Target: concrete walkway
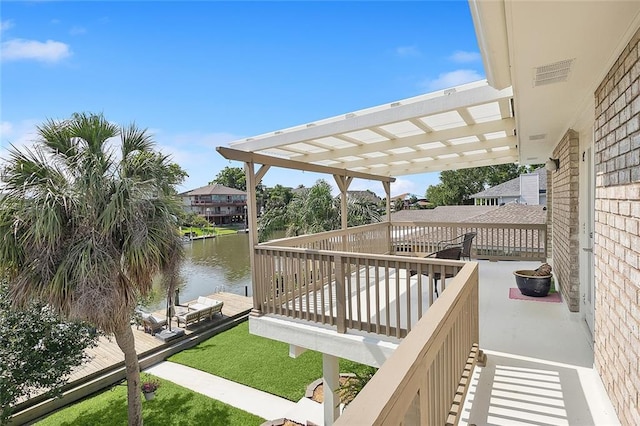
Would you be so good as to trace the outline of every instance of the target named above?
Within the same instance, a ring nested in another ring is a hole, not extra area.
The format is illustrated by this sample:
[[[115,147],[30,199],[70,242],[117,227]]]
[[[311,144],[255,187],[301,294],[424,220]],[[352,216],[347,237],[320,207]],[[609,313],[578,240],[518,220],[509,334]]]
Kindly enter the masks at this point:
[[[145,370],[145,372],[170,381],[186,388],[263,418],[267,420],[273,420],[285,418],[306,424],[307,420],[311,421],[317,424],[323,424],[323,412],[321,404],[316,403],[306,398],[301,399],[298,403],[222,378],[190,367],[167,361],[163,361]]]

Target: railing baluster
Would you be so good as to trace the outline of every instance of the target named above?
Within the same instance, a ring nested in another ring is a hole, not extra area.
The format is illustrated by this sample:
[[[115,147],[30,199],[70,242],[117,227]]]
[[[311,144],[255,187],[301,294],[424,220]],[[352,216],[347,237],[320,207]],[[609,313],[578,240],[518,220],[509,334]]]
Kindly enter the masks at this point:
[[[337,315],[336,314],[337,329],[338,333],[346,333],[346,306],[345,277],[343,259],[341,256],[336,256],[335,259],[336,264],[335,265],[336,299]]]
[[[376,318],[376,333],[381,335],[380,318],[380,309],[382,309],[380,302],[380,265],[376,264],[375,273],[375,300],[376,306],[378,310],[375,314]]]
[[[346,300],[347,318],[347,328],[353,328],[353,314],[352,291],[352,276],[353,274],[351,266],[351,259],[346,257],[342,257],[344,271],[345,293]]]
[[[411,300],[411,284],[410,280],[408,264],[404,263],[403,269],[405,270],[405,280],[406,302],[407,307],[406,310],[406,329],[407,335],[411,330]]]
[[[395,318],[396,324],[396,337],[398,338],[402,337],[401,334],[401,306],[400,287],[399,266],[398,261],[394,262],[395,276],[395,290],[396,320]]]
[[[335,263],[338,260],[334,260],[333,263],[329,257],[327,260],[328,269],[327,274],[329,306],[330,320],[330,325],[336,325],[334,319],[335,317],[333,313],[334,309],[334,298],[333,294],[337,293],[334,289],[334,283],[337,283],[336,278],[335,272],[337,267]]]
[[[355,259],[355,274],[356,308],[356,316],[360,329],[362,329],[361,303],[361,285],[360,287],[361,279],[360,275],[361,273],[361,269],[360,260],[357,256]]]
[[[385,326],[386,324],[386,331],[385,333],[388,337],[390,334],[390,310],[391,306],[390,299],[390,294],[389,289],[390,285],[389,278],[389,262],[385,260],[384,267],[384,279],[385,283],[384,287],[385,291],[385,303],[386,321]]]
[[[367,331],[369,332],[373,331],[371,324],[371,311],[372,313],[371,304],[371,294],[370,296],[371,288],[371,279],[370,275],[371,271],[371,262],[368,260],[366,260],[365,275],[365,280],[366,280],[365,284],[366,288],[365,299],[366,308],[365,317],[367,324]]]

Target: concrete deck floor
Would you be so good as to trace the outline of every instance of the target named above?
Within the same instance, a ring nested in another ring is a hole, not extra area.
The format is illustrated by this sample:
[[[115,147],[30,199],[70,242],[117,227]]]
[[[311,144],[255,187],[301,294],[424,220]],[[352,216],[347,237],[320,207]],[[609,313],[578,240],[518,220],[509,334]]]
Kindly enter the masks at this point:
[[[479,261],[480,285],[479,303],[480,317],[480,347],[487,353],[488,361],[485,368],[476,367],[463,409],[461,425],[615,425],[620,424],[599,377],[593,368],[593,356],[592,337],[580,313],[570,313],[565,303],[552,303],[540,301],[513,300],[509,298],[509,288],[516,287],[513,271],[523,269],[536,269],[540,262]]]

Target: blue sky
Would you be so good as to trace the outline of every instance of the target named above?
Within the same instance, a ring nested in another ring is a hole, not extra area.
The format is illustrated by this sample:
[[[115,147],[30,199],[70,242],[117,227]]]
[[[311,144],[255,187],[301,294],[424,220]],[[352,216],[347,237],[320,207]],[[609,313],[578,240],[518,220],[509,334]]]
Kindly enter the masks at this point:
[[[182,189],[190,189],[207,184],[224,166],[243,166],[219,157],[214,148],[236,140],[362,109],[485,78],[467,1],[347,2],[337,1],[227,2],[205,1],[190,2],[136,1],[33,2],[2,2],[0,11],[2,56],[1,68],[0,157],[9,144],[26,145],[35,138],[34,126],[48,119],[63,119],[82,111],[103,113],[110,121],[124,125],[132,122],[151,131],[161,150],[174,158],[190,175]],[[335,186],[332,177],[272,168],[262,182],[267,185],[309,186],[322,177]],[[428,185],[438,183],[438,174],[401,176],[392,187],[392,195],[407,192],[423,195]],[[380,183],[355,180],[349,189],[370,189],[383,196]]]

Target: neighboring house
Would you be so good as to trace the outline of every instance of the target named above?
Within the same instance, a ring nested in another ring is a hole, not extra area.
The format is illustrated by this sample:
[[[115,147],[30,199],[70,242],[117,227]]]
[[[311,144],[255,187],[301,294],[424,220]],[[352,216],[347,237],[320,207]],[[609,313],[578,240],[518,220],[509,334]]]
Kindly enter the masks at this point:
[[[391,213],[391,220],[405,222],[409,221],[418,222],[461,222],[497,209],[497,206],[483,206],[462,205],[458,206],[439,206],[433,209],[415,209],[403,210]],[[382,221],[388,220],[386,215],[382,217]]]
[[[245,223],[246,217],[246,212],[247,196],[246,192],[218,184],[204,186],[190,191],[184,192],[178,195],[182,200],[182,205],[185,212],[190,213],[195,213],[212,223],[218,225],[237,223]]]
[[[547,219],[546,206],[540,206],[517,204],[510,204],[501,206],[469,206],[465,205],[455,206],[439,206],[433,209],[425,210],[405,210],[391,213],[391,222],[436,222],[459,223],[503,223],[536,224],[546,223]],[[386,221],[386,216],[382,216],[382,221]]]
[[[291,167],[321,172],[322,161],[332,165],[323,172],[334,176],[345,192],[353,177],[380,181],[390,199],[390,176],[508,163],[541,164],[551,157],[556,170],[547,172],[547,259],[553,266],[556,287],[568,309],[584,324],[593,345],[594,364],[622,425],[640,424],[640,370],[638,366],[640,337],[640,1],[579,2],[489,1],[469,0],[470,8],[488,81],[469,84],[234,142],[231,150],[218,149],[226,158],[243,161],[252,168],[247,180],[257,180],[253,170],[255,157],[260,164],[280,165],[291,158]],[[342,327],[314,325],[326,318],[323,310],[287,320],[291,306],[305,306],[301,297],[274,314],[269,313],[271,299],[254,296],[254,314],[250,318],[251,332],[290,343],[292,354],[310,348],[323,351],[323,363],[330,388],[337,382],[337,357],[362,357],[372,353],[352,330],[363,318],[345,324],[343,312],[338,320]],[[413,391],[429,379],[410,374],[393,382],[393,388],[369,386],[379,398],[362,408],[386,407],[391,395],[401,395],[403,406],[389,423],[399,424],[411,405],[425,406],[432,401],[425,394]],[[421,366],[416,356],[380,368],[378,385],[408,365]],[[325,425],[338,415],[338,408],[325,406]],[[297,259],[308,254],[297,248],[289,258]],[[338,249],[333,257],[341,262],[349,257]],[[267,153],[277,148],[280,157],[268,160]],[[329,143],[338,139],[351,141],[343,147]],[[254,254],[263,256],[267,249],[256,247]],[[313,265],[319,259],[311,258],[301,266]],[[389,259],[383,272],[398,261]],[[384,359],[383,349],[372,352]],[[368,263],[378,258],[361,256]],[[300,275],[290,272],[293,283]],[[367,236],[353,243],[371,239]],[[377,139],[369,144],[373,133]]]
[[[534,205],[546,205],[547,201],[547,171],[543,168],[539,168],[531,173],[522,175],[514,179],[492,187],[471,196],[475,201],[474,205],[499,205],[511,203],[516,203]]]
[[[402,209],[409,209],[413,207],[417,208],[426,207],[429,205],[428,201],[424,198],[411,193],[403,193],[396,196],[390,198],[392,210],[398,201],[402,201]]]

